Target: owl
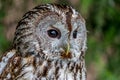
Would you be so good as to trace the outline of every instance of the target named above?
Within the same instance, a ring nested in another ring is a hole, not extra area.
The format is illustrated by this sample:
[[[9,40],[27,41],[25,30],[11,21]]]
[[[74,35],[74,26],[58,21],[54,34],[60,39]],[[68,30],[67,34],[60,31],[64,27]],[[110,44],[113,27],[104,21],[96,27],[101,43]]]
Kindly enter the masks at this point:
[[[86,49],[86,36],[87,38],[86,30],[85,21],[79,13],[74,9],[70,6],[65,5],[53,4],[43,4],[45,5],[40,5],[34,8],[30,11],[25,14],[17,25],[12,49],[7,52],[1,57],[0,62],[0,80],[86,80],[86,73],[85,62],[84,58]]]

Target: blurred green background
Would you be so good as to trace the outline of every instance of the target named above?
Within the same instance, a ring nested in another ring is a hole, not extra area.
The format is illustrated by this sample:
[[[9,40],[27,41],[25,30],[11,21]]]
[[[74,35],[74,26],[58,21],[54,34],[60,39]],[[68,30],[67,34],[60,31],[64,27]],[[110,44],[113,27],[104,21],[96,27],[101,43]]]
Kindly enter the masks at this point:
[[[50,3],[54,3],[65,4],[73,6],[76,10],[80,12],[83,17],[84,17],[86,21],[86,25],[88,32],[88,40],[87,45],[88,47],[87,52],[85,58],[86,58],[87,74],[87,80],[120,80],[120,0],[0,0],[0,54],[4,53],[5,52],[9,49],[12,44],[13,37],[14,37],[15,28],[18,22],[21,18],[25,12],[31,9],[37,5],[39,4]]]

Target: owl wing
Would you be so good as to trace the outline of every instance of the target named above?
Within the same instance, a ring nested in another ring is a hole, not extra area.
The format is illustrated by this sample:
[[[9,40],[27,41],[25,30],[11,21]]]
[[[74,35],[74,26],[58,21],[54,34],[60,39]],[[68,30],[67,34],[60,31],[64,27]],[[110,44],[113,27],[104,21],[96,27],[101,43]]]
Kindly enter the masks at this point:
[[[30,67],[30,64],[33,64],[33,57],[29,56],[31,57],[22,57],[19,55],[18,55],[16,50],[12,50],[8,52],[3,56],[1,57],[0,62],[0,80],[14,80],[18,79],[22,80],[26,79],[31,80],[33,79],[31,78],[33,69],[31,65]]]
[[[12,73],[12,69],[15,67],[11,64],[16,63],[18,62],[15,62],[15,58],[16,54],[15,55],[16,51],[17,50],[12,50],[3,55],[0,59],[0,80],[3,79],[1,80],[6,79],[8,79],[12,76],[10,74]],[[14,59],[14,63],[13,61]]]

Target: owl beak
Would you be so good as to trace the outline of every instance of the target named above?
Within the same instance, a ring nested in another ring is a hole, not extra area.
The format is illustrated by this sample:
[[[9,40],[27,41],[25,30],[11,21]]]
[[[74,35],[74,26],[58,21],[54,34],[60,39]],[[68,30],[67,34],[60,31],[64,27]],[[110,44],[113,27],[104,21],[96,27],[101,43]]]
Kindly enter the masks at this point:
[[[70,45],[71,44],[67,43],[66,51],[66,55],[69,55],[70,49]]]
[[[65,47],[64,45],[64,50],[66,51],[62,54],[62,58],[71,58],[70,47],[70,43],[67,43]]]

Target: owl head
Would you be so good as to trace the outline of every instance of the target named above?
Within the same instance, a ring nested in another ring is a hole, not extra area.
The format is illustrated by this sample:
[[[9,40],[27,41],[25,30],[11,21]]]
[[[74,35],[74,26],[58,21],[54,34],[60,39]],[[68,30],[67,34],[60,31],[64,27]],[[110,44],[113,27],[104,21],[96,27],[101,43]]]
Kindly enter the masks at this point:
[[[26,13],[18,24],[18,25],[16,29],[14,41],[14,47],[18,52],[18,54],[25,57],[26,56],[32,56],[30,55],[42,57],[49,59],[71,59],[69,60],[75,59],[79,59],[81,55],[85,52],[86,48],[86,31],[85,22],[83,18],[81,16],[76,10],[69,6],[54,4],[47,4],[45,5],[41,5],[36,7],[30,11]]]

